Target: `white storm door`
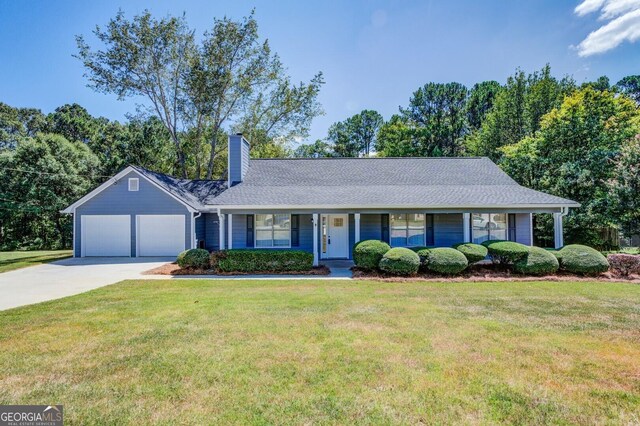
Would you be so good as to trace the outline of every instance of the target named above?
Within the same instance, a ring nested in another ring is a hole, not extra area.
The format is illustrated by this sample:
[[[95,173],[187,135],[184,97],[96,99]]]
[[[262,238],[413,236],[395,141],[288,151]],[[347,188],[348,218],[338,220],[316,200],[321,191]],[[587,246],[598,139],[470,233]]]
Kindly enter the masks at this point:
[[[141,257],[158,256],[176,256],[181,252],[185,250],[185,215],[137,215],[137,256]]]
[[[348,224],[348,214],[332,214],[327,216],[327,258],[348,258],[349,231]]]
[[[129,215],[81,215],[81,257],[94,257],[98,256],[111,257],[131,257],[131,220]]]

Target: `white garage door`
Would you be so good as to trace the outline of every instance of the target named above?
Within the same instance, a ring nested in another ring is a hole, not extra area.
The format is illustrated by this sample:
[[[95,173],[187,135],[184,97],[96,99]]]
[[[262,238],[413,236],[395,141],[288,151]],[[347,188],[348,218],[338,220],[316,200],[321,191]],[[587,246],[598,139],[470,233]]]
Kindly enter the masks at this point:
[[[137,220],[138,256],[175,256],[185,249],[185,215],[138,215]]]
[[[81,215],[81,252],[82,257],[89,256],[131,256],[131,221],[129,215]]]

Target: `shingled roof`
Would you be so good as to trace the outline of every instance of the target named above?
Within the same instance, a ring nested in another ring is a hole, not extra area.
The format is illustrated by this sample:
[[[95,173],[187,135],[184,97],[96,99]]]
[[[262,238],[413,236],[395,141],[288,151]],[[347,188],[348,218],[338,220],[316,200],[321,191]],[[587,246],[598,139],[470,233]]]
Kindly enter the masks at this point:
[[[488,158],[459,157],[455,158],[350,158],[306,159],[252,159],[243,182],[217,194],[212,194],[201,199],[202,204],[220,206],[291,207],[308,208],[312,207],[333,208],[359,207],[366,208],[490,208],[494,207],[511,208],[551,208],[580,206],[576,202],[520,186]]]

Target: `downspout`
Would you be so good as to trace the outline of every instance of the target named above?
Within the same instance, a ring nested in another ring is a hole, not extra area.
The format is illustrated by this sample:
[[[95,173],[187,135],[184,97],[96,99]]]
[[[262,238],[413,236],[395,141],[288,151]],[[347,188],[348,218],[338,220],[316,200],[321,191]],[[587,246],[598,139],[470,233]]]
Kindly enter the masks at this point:
[[[192,233],[192,248],[197,248],[196,245],[196,234],[195,223],[196,219],[200,217],[202,214],[202,212],[197,212],[197,215],[195,215],[195,211],[192,215],[191,225]]]

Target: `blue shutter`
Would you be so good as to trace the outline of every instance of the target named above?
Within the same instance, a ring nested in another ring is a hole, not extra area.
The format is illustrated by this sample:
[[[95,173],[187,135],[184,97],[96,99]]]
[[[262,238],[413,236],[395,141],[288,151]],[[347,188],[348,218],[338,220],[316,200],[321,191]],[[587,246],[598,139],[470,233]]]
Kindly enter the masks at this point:
[[[291,215],[291,246],[294,247],[299,247],[299,215],[295,214],[297,215]]]
[[[246,247],[249,248],[253,248],[254,246],[254,215],[246,215]]]
[[[381,240],[387,243],[391,242],[390,241],[389,226],[389,214],[382,214],[381,217]]]
[[[435,245],[434,240],[434,215],[432,214],[427,214],[425,215],[426,225],[426,232],[425,245],[430,247]]]
[[[516,241],[516,215],[514,214],[508,214],[508,240],[511,241]]]

